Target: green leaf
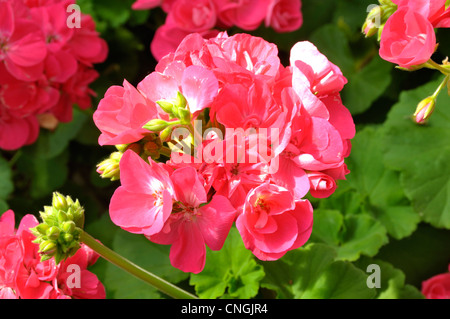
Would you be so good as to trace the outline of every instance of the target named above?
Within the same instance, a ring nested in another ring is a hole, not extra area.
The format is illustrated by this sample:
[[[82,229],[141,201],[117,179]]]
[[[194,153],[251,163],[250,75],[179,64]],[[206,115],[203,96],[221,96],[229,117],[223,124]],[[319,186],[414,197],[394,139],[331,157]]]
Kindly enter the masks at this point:
[[[373,298],[375,295],[375,291],[368,288],[366,283],[367,275],[362,271],[349,262],[341,261],[335,261],[336,253],[333,248],[322,244],[310,244],[299,249],[291,251],[277,261],[262,263],[266,273],[262,286],[277,291],[277,298],[288,299],[362,299]]]
[[[24,174],[29,183],[29,195],[35,199],[44,197],[63,186],[68,176],[68,169],[67,165],[68,159],[68,152],[66,150],[58,156],[47,159],[42,157],[36,156],[34,152],[31,152],[29,149],[23,152],[25,153],[18,159],[17,166],[20,172]]]
[[[393,67],[391,64],[383,60],[377,55],[371,59],[369,63],[358,71],[348,76],[348,83],[341,92],[343,102],[353,115],[359,114],[369,109],[373,102],[382,95],[389,85],[391,81],[391,75],[390,73]]]
[[[386,167],[383,161],[383,145],[381,137],[382,133],[377,127],[367,127],[357,133],[352,142],[352,151],[350,156],[346,161],[351,172],[348,176],[346,182],[364,199],[364,210],[381,222],[391,236],[398,239],[408,236],[415,230],[420,219],[419,215],[413,210],[400,184],[398,173]]]
[[[60,155],[67,147],[70,141],[75,138],[77,134],[83,126],[88,117],[86,114],[74,108],[73,113],[73,120],[67,123],[60,123],[57,128],[53,131],[41,130],[38,140],[32,145],[26,148],[27,152],[33,153],[32,157],[39,157],[45,159],[49,159]]]
[[[394,267],[388,262],[378,259],[363,257],[354,264],[364,271],[368,270],[368,265],[375,265],[379,266],[380,274],[380,287],[376,289],[378,299],[424,299],[424,297],[416,287],[405,283],[405,274],[400,270]]]
[[[0,200],[5,200],[11,193],[14,189],[14,185],[12,181],[12,174],[10,166],[8,162],[2,157],[0,157]]]
[[[119,228],[115,233],[112,248],[116,252],[141,267],[161,277],[174,284],[188,278],[188,274],[181,271],[173,267],[170,263],[169,256],[170,246],[154,244],[142,235],[131,234]],[[105,287],[107,287],[109,294],[109,298],[120,299],[148,299],[161,298],[161,294],[156,289],[114,265],[108,262],[105,274]]]
[[[322,242],[328,244],[336,249],[338,259],[353,261],[358,259],[361,254],[368,256],[374,256],[382,246],[386,244],[388,240],[386,233],[386,229],[377,221],[367,214],[342,216],[340,211],[320,209],[316,209],[314,213],[314,223],[313,232],[311,236],[311,240],[317,242]]]
[[[231,230],[223,247],[220,251],[207,250],[206,264],[204,270],[198,274],[191,274],[190,280],[190,284],[195,286],[196,294],[201,298],[216,298],[224,296],[227,292],[227,297],[247,299],[257,295],[259,288],[259,283],[264,276],[264,272],[261,266],[257,264],[253,255],[250,251],[246,249],[236,228],[234,226]]]
[[[384,145],[386,163],[392,168],[401,172],[400,180],[406,194],[413,204],[415,210],[422,216],[423,220],[439,228],[443,227],[450,229],[450,138],[450,118],[448,110],[450,103],[450,97],[444,93],[438,96],[436,108],[428,124],[421,126],[416,124],[411,120],[411,116],[414,112],[417,104],[424,98],[433,93],[443,79],[438,79],[416,89],[401,93],[399,101],[388,114],[388,118],[384,126],[384,133],[381,140]]]

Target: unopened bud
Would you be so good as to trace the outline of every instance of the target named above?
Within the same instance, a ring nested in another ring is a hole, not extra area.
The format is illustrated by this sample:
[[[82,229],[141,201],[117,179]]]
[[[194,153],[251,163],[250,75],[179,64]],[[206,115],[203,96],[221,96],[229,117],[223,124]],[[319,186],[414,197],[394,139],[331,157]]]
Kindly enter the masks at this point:
[[[161,100],[156,102],[160,107],[163,111],[169,114],[172,114],[174,105],[172,103],[165,101]]]
[[[47,230],[46,235],[50,240],[54,240],[58,239],[58,238],[60,234],[60,229],[57,227],[56,226],[52,226]]]
[[[67,210],[68,206],[68,204],[66,198],[61,194],[57,192],[54,192],[53,195],[52,202],[52,206],[57,209],[60,210]]]
[[[39,246],[39,252],[48,255],[53,255],[57,250],[57,245],[54,241],[49,240],[42,242]]]
[[[413,116],[416,123],[420,124],[424,124],[430,117],[434,110],[435,109],[436,101],[435,97],[430,97],[426,98],[419,103]]]
[[[170,125],[168,122],[161,119],[153,119],[143,126],[143,128],[153,132],[159,132],[163,130],[169,125]]]

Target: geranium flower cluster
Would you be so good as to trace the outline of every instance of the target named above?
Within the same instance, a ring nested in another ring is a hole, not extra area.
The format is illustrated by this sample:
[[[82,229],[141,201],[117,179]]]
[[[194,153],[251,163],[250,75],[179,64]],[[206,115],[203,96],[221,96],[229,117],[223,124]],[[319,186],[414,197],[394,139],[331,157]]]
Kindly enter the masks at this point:
[[[157,7],[161,7],[167,15],[165,23],[158,28],[151,44],[151,52],[157,60],[176,49],[184,37],[191,33],[200,33],[206,38],[215,37],[218,33],[217,29],[228,29],[234,26],[246,31],[254,30],[264,23],[265,27],[271,27],[277,32],[290,32],[299,29],[303,22],[301,7],[301,0],[257,0],[243,1],[221,0],[202,0],[198,1],[180,0],[137,0],[132,7],[137,10],[144,10]]]
[[[36,238],[29,229],[39,224],[34,215],[29,214],[24,216],[20,222],[19,227],[15,230],[15,218],[13,210],[8,210],[0,216],[0,299],[67,299],[71,298],[80,299],[105,299],[105,288],[95,275],[86,269],[97,261],[98,255],[84,244],[73,256],[66,259],[57,265],[53,258],[42,261],[39,252],[39,245],[33,242]]]
[[[50,0],[46,1],[28,0],[8,0],[0,2],[0,149],[13,150],[32,143],[38,138],[40,127],[53,128],[60,122],[69,122],[72,118],[72,109],[75,102],[82,110],[91,106],[91,96],[95,94],[88,86],[99,76],[92,66],[105,60],[108,46],[95,30],[95,23],[90,16],[71,10],[69,6],[76,2],[72,0]]]
[[[120,179],[121,184],[110,199],[110,217],[115,224],[132,233],[143,234],[152,242],[171,245],[170,257],[172,265],[186,272],[198,273],[204,268],[206,246],[213,250],[220,250],[234,222],[246,246],[260,260],[276,260],[290,250],[301,247],[310,237],[313,221],[313,207],[305,197],[308,193],[317,198],[328,197],[336,190],[336,180],[343,179],[348,172],[344,159],[349,155],[355,128],[351,114],[341,101],[340,92],[347,81],[337,66],[332,63],[310,42],[298,42],[291,49],[289,66],[283,66],[279,59],[277,46],[261,38],[243,34],[229,35],[222,33],[215,38],[205,39],[199,34],[188,35],[176,50],[161,59],[156,68],[135,87],[125,80],[123,85],[109,88],[94,114],[94,122],[101,131],[99,145],[116,145],[118,150],[98,166],[98,172],[104,177]]]
[[[423,68],[428,68],[438,70],[446,76],[444,80],[435,93],[421,101],[418,105],[414,114],[414,120],[419,124],[424,124],[429,118],[435,109],[436,99],[442,89],[449,84],[450,70],[450,64],[447,57],[440,65],[431,59],[438,46],[435,32],[436,28],[450,28],[450,7],[446,7],[446,0],[426,0],[422,1],[410,0],[379,0],[381,6],[375,6],[368,15],[362,29],[366,36],[372,36],[378,33],[378,38],[380,42],[380,48],[379,53],[381,58],[397,65],[404,70],[413,71]]]

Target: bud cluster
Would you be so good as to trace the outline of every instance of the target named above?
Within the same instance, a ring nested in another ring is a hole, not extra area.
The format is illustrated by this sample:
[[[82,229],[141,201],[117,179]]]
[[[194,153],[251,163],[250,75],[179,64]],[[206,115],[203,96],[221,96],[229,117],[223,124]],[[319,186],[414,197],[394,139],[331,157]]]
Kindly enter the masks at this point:
[[[379,0],[380,5],[374,5],[368,8],[369,12],[364,24],[363,23],[362,31],[367,37],[371,37],[377,34],[379,40],[380,40],[382,31],[384,26],[389,18],[397,9],[397,5],[390,0]]]
[[[41,262],[54,257],[57,264],[63,260],[73,255],[80,247],[80,236],[84,222],[84,210],[77,199],[75,202],[68,196],[64,196],[57,192],[53,194],[52,206],[44,206],[44,211],[39,213],[43,222],[31,229],[36,238],[33,242],[39,244],[39,252],[41,255]]]

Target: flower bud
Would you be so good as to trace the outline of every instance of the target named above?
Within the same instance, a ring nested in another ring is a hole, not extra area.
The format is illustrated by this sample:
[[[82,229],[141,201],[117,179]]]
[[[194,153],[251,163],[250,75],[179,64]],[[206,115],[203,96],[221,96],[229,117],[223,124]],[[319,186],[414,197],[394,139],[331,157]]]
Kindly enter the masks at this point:
[[[110,157],[97,164],[97,173],[99,173],[102,178],[107,178],[112,180],[110,181],[118,180],[120,177],[120,160],[123,154],[124,153],[118,152],[113,152],[110,156]]]
[[[60,234],[61,233],[59,228],[55,226],[52,226],[47,230],[46,235],[50,240],[57,240]]]
[[[71,233],[75,230],[76,226],[74,222],[72,221],[69,221],[62,223],[61,228],[62,231],[66,233]]]
[[[39,252],[48,255],[53,255],[57,250],[57,245],[54,241],[49,240],[42,242],[39,246]]]
[[[80,246],[80,238],[84,221],[84,210],[77,199],[75,201],[69,196],[65,197],[59,193],[55,192],[52,199],[53,206],[44,206],[44,212],[40,213],[43,220],[42,223],[31,229],[36,238],[33,242],[39,244],[39,252],[41,255],[41,261],[47,260],[53,257],[57,263],[73,255]]]
[[[143,126],[143,128],[153,132],[159,132],[163,130],[169,125],[170,125],[168,122],[161,119],[153,119]]]
[[[173,128],[171,127],[167,127],[167,128],[163,130],[160,134],[160,138],[162,142],[166,142],[170,140]]]
[[[420,124],[424,124],[429,118],[433,112],[435,108],[436,101],[435,97],[430,96],[426,98],[419,103],[413,116],[416,123]]]
[[[169,113],[167,114],[172,114],[174,106],[173,103],[172,103],[165,101],[161,100],[156,102],[164,112]]]
[[[66,198],[61,194],[57,192],[54,192],[53,195],[52,202],[52,206],[57,209],[60,210],[67,210],[68,206],[68,204]]]

